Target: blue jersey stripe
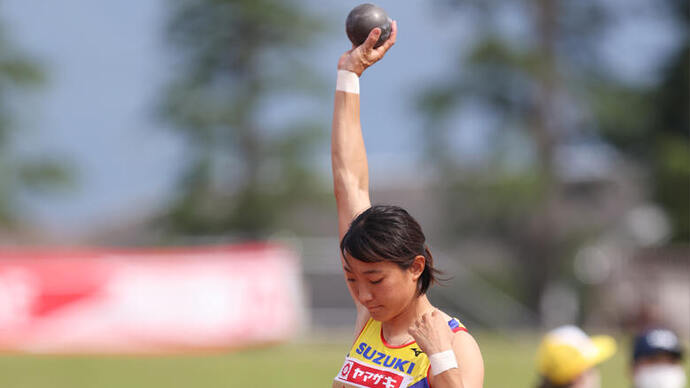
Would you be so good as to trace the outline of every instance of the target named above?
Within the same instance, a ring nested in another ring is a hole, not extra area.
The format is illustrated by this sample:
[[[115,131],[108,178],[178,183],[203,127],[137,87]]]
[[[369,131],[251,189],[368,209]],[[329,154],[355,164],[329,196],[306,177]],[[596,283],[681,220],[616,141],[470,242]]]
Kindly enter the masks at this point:
[[[408,388],[430,388],[428,381],[428,380],[426,377],[412,385],[408,386]]]

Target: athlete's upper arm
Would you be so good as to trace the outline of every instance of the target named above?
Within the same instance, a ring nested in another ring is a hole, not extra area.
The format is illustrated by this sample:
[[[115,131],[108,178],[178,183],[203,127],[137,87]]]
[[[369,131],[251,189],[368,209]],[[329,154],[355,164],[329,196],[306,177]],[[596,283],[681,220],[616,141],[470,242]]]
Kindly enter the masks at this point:
[[[355,300],[355,304],[357,309],[357,313],[355,329],[354,334],[355,336],[354,341],[357,337],[359,335],[369,319],[370,315],[367,309],[362,305]]]
[[[484,368],[482,356],[478,345],[475,339],[468,332],[461,330],[454,334],[452,346],[454,351],[462,378],[464,388],[480,388],[483,386],[484,372]]]
[[[356,308],[356,320],[354,333],[356,337],[361,331],[364,326],[370,317],[370,315],[366,307],[359,303],[352,288],[351,283],[346,280],[346,285],[349,292],[352,298]],[[344,261],[341,256],[341,262],[344,266]],[[347,273],[345,273],[345,277],[347,278]]]
[[[336,199],[338,218],[338,223],[339,241],[343,241],[341,240],[349,228],[353,220],[361,213],[371,206],[368,190],[354,189],[344,190],[340,193],[336,192]]]

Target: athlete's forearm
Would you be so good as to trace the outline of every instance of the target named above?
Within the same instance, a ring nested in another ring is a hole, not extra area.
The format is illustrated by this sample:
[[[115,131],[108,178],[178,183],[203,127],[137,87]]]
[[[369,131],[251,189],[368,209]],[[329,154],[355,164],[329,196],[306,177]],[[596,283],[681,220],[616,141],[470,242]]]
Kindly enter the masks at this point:
[[[369,205],[368,195],[369,183],[368,165],[360,121],[360,101],[359,94],[336,91],[332,127],[331,151],[334,191],[339,214],[342,223],[349,223],[354,216]]]
[[[431,376],[431,385],[436,388],[438,387],[443,388],[482,388],[484,373],[483,362],[481,354],[475,340],[467,333],[460,332],[455,334],[453,342],[454,353],[456,357],[457,367],[444,370],[444,365],[437,366],[442,372]],[[434,371],[433,361],[431,371]]]
[[[456,368],[445,371],[435,376],[433,380],[433,388],[465,388],[465,385],[463,383],[461,374],[459,369]]]

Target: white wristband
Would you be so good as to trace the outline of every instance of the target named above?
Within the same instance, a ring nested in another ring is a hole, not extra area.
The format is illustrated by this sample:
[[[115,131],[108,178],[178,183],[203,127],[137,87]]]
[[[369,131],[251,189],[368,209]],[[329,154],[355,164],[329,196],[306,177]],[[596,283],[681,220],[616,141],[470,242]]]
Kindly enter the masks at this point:
[[[353,72],[345,70],[338,70],[337,75],[336,91],[343,91],[348,93],[359,94],[359,77]]]
[[[428,356],[430,362],[431,368],[431,375],[435,376],[449,369],[458,368],[458,366],[453,349],[441,352],[437,353]]]

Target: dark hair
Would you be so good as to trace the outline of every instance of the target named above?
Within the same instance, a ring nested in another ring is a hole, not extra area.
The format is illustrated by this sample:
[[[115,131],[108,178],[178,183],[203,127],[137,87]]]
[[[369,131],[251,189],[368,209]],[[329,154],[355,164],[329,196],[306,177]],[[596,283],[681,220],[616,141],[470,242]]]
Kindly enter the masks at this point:
[[[369,208],[354,219],[340,244],[340,250],[344,257],[348,254],[355,259],[369,263],[387,261],[395,263],[403,270],[410,268],[413,263],[415,257],[420,255],[425,258],[425,267],[417,283],[417,295],[424,295],[431,284],[438,281],[437,276],[440,272],[433,267],[433,258],[426,244],[426,238],[418,222],[405,210],[397,206],[376,205]]]

